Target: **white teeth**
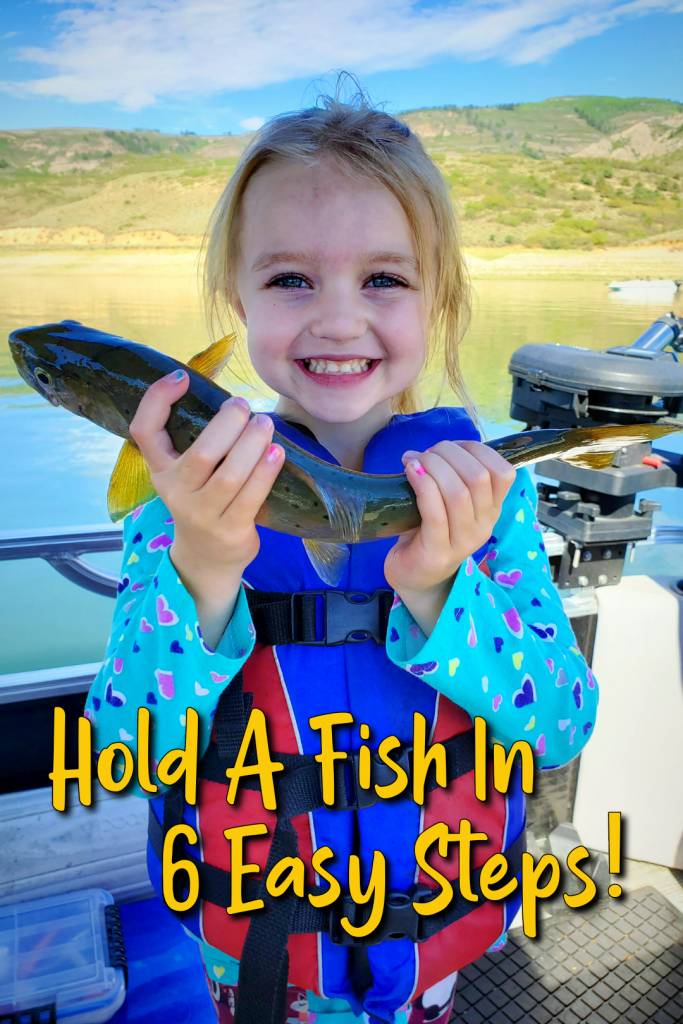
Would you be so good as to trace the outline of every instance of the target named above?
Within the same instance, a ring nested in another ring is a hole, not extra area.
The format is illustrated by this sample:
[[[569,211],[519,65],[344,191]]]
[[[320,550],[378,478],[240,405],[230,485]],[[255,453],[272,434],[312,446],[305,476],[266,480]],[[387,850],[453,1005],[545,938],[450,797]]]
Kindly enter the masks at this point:
[[[364,372],[368,370],[371,362],[369,359],[360,359],[356,358],[340,362],[327,359],[315,358],[301,360],[310,372],[321,374],[356,374]]]

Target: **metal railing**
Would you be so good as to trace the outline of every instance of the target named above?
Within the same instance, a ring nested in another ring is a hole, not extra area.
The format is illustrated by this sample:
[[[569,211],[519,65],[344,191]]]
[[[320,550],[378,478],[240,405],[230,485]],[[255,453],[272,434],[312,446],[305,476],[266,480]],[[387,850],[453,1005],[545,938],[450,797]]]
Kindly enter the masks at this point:
[[[113,524],[100,525],[24,530],[0,531],[0,561],[30,558],[42,558],[67,579],[88,590],[104,596],[113,597],[117,595],[118,576],[93,566],[82,559],[82,554],[121,550],[123,545],[123,527]],[[0,675],[0,704],[87,691],[101,664],[94,663]],[[683,526],[667,525],[654,527],[649,538],[635,542],[638,546],[683,543]],[[560,554],[564,538],[548,530],[545,536],[549,555]]]
[[[31,558],[42,558],[66,578],[80,586],[101,596],[116,597],[117,593],[118,575],[107,572],[82,560],[83,554],[121,550],[123,545],[123,527],[113,524],[98,525],[60,528],[0,531],[0,561]]]

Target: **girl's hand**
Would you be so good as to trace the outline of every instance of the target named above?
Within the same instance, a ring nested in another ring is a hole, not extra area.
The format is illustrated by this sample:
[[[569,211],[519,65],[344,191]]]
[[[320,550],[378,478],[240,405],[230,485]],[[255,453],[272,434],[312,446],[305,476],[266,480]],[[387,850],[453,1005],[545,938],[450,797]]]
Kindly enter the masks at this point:
[[[454,577],[463,561],[486,543],[500,514],[503,502],[516,476],[516,471],[503,457],[482,443],[473,441],[443,441],[423,453],[408,451],[403,456],[407,478],[415,492],[422,523],[419,528],[401,537],[387,555],[384,568],[387,582],[395,590],[426,635],[430,633],[447,599]]]
[[[189,377],[185,371],[176,371],[151,385],[143,397],[129,430],[148,464],[154,486],[173,516],[176,535],[171,550],[172,560],[187,589],[195,599],[204,636],[211,646],[219,639],[231,615],[243,571],[258,553],[259,540],[254,521],[283,464],[284,452],[281,446],[272,445],[273,421],[266,415],[251,417],[248,403],[239,397],[227,400],[188,450],[181,455],[175,450],[165,427],[172,404],[180,399],[189,385]]]

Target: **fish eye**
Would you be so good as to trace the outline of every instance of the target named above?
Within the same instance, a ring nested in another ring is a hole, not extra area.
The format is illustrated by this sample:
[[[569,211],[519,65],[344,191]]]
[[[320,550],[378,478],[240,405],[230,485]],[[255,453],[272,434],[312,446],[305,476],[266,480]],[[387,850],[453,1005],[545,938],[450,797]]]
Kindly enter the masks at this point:
[[[39,382],[49,386],[52,386],[53,381],[50,375],[47,371],[42,368],[36,368],[34,372],[35,377]]]

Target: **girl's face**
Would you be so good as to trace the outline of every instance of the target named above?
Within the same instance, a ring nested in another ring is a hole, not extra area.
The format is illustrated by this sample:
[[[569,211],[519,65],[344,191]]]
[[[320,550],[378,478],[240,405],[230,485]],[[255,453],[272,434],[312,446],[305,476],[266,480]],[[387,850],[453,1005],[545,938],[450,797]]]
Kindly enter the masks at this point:
[[[343,424],[359,420],[375,409],[390,418],[390,400],[416,380],[426,358],[428,313],[411,228],[401,207],[388,190],[367,180],[351,178],[332,163],[322,161],[313,166],[287,160],[259,170],[243,198],[236,309],[246,325],[250,358],[257,373],[274,391],[293,402],[318,421]]]

